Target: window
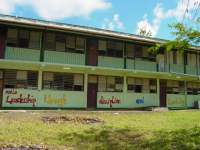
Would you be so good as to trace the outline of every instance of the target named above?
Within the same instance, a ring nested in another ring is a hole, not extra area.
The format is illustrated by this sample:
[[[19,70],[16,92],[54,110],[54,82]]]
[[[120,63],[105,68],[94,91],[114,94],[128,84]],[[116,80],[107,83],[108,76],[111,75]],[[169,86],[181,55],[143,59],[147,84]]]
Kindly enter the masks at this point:
[[[46,34],[45,38],[46,36],[45,41],[45,48],[48,50],[55,50],[55,34],[51,33],[46,33]]]
[[[85,39],[81,37],[77,37],[76,40],[76,50],[82,51],[85,50]]]
[[[38,73],[33,71],[25,71],[9,70],[5,70],[5,88],[16,88],[33,89],[37,89],[38,79]]]
[[[115,57],[123,57],[123,42],[115,41],[111,41],[99,40],[98,43],[98,51],[99,55]]]
[[[8,28],[7,37],[7,46],[15,47],[26,48],[36,49],[40,49],[40,43],[41,35],[40,37],[41,33],[39,32],[26,30],[24,29],[14,29],[10,28],[9,30]]]
[[[98,79],[98,91],[101,92],[122,92],[123,90],[123,78],[121,77],[105,76],[99,76]]]
[[[177,64],[177,52],[175,50],[173,53],[173,64]]]
[[[135,78],[131,77],[133,78],[129,77],[131,78],[127,78],[127,89],[129,92],[142,93],[156,93],[157,91],[157,86],[156,81],[155,79],[139,78]]]
[[[51,89],[56,90],[73,91],[83,91],[84,86],[83,81],[83,75],[81,74],[62,73],[54,73],[44,72],[43,75],[43,89]]]
[[[19,37],[18,42],[18,46],[24,48],[28,48],[29,46],[29,31],[25,30],[19,30]]]
[[[134,58],[135,54],[134,53],[134,44],[128,43],[126,45],[126,54],[127,58]]]
[[[102,56],[106,55],[107,46],[107,42],[104,40],[99,40],[98,43],[98,51],[99,55],[104,55]]]
[[[0,70],[0,79],[3,79],[3,72],[4,71]]]
[[[16,47],[18,42],[17,43],[18,37],[18,33],[17,29],[8,29],[7,36],[7,46]]]
[[[200,83],[194,82],[188,82],[187,85],[187,94],[192,95],[196,95],[200,94]]]
[[[56,51],[64,52],[65,50],[65,37],[66,39],[65,35],[60,34],[56,34]]]
[[[74,51],[75,47],[75,44],[76,40],[74,36],[67,36],[66,41],[66,48],[69,49],[73,49]]]
[[[40,39],[41,35],[40,37],[40,32],[36,32],[32,31],[30,33],[29,47],[29,48],[34,49],[39,49],[40,47]]]
[[[184,82],[182,81],[168,80],[167,83],[167,93],[170,94],[184,94]]]

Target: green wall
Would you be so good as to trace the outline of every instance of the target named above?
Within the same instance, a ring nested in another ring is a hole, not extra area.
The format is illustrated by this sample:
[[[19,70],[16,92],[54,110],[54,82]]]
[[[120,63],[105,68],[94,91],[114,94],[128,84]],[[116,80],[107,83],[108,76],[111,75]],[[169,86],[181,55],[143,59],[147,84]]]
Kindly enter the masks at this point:
[[[2,106],[5,107],[36,107],[63,108],[86,108],[86,99],[84,99],[84,92],[74,91],[58,91],[44,90],[40,91],[36,90],[18,89],[4,89],[3,94],[3,102]]]
[[[185,95],[181,94],[167,94],[167,107],[172,108],[183,108],[187,107],[187,104]]]
[[[190,108],[194,108],[194,104],[196,101],[200,101],[200,95],[187,95],[187,107]]]
[[[97,97],[97,108],[136,108],[152,106],[159,106],[159,101],[157,97],[157,94],[143,93],[129,93],[125,94],[118,92],[98,92]]]

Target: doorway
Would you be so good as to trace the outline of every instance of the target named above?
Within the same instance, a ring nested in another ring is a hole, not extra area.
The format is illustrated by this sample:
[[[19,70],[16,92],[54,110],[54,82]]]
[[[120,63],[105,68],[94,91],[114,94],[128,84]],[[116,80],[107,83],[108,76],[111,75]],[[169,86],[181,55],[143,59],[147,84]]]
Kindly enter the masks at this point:
[[[168,106],[166,105],[167,93],[167,84],[166,80],[160,80],[160,107],[164,107]]]
[[[98,41],[96,39],[90,38],[87,40],[87,62],[86,60],[87,64],[87,65],[92,66],[97,66],[98,60],[98,50],[97,52],[98,46]]]
[[[97,78],[98,80],[97,76],[93,75],[89,75],[88,78],[88,84],[87,99],[87,108],[94,109],[97,107],[97,89],[98,87]]]

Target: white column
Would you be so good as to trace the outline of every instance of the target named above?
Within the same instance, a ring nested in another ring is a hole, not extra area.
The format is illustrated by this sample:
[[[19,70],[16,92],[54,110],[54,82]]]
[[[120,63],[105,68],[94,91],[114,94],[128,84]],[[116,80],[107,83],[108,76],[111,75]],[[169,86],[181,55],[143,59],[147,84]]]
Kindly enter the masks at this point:
[[[42,71],[41,68],[38,72],[38,90],[42,90]]]
[[[160,106],[160,81],[161,80],[157,79],[157,98],[159,106]]]

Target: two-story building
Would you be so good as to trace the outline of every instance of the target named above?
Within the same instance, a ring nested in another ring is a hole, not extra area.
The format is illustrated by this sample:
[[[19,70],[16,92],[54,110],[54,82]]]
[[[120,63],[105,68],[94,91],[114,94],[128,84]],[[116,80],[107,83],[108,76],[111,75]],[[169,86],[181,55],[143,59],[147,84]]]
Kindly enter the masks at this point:
[[[157,43],[167,42],[160,39],[146,37],[94,28],[45,21],[4,15],[0,15],[0,100],[2,108],[98,108],[111,108],[130,109],[146,107],[190,108],[194,107],[195,101],[200,101],[200,48],[194,47],[183,53],[177,51],[171,52],[165,52],[155,55],[149,53],[148,48]]]

